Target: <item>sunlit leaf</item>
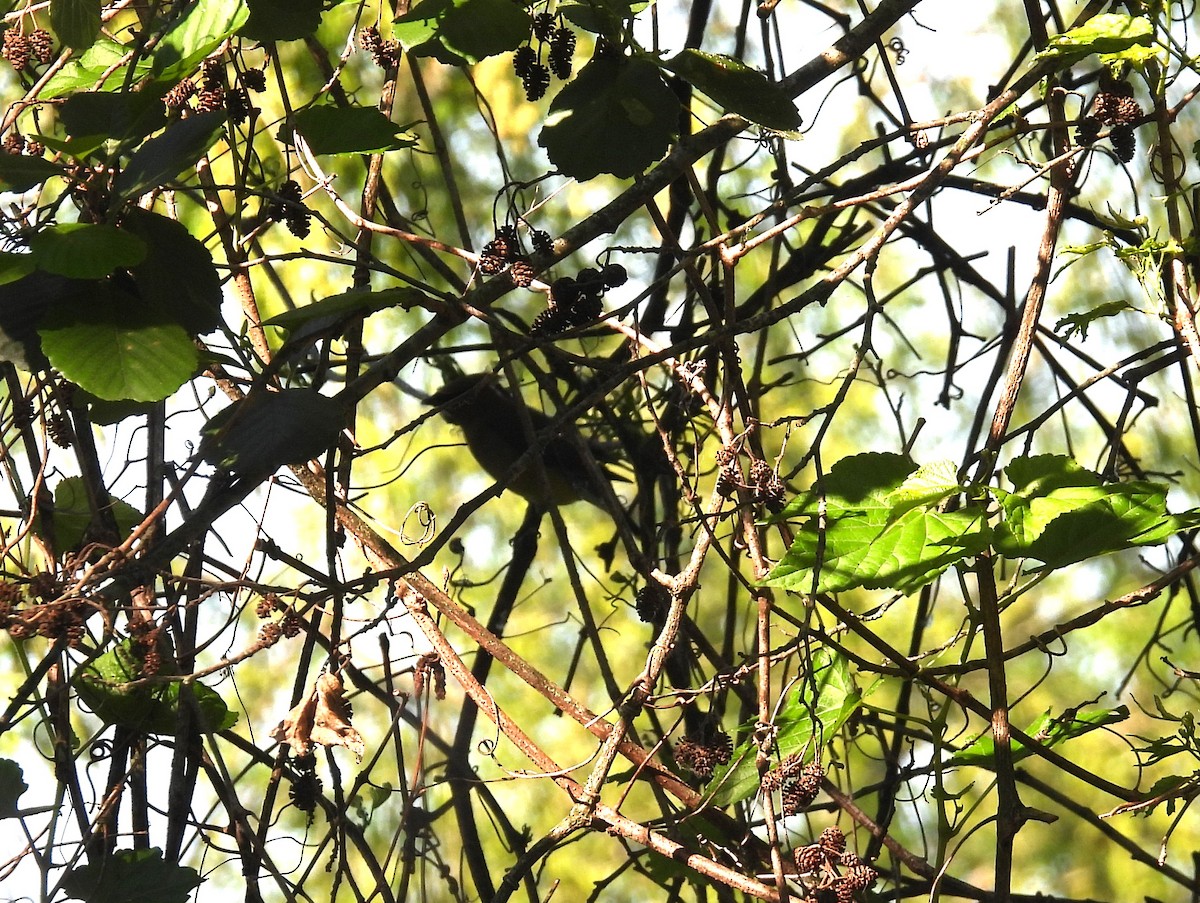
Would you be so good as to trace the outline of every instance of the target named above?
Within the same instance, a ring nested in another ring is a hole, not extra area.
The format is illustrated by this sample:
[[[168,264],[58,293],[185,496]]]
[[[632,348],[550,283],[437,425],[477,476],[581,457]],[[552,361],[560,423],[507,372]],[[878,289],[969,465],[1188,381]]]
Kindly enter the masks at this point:
[[[1061,716],[1052,716],[1049,708],[1022,732],[1039,741],[1046,747],[1052,747],[1101,727],[1126,720],[1130,714],[1127,706],[1120,706],[1114,709],[1102,709],[1086,712],[1070,711]],[[990,767],[994,764],[995,747],[993,734],[989,731],[978,738],[969,746],[955,752],[949,762],[954,765],[974,765]],[[1016,740],[1011,740],[1013,763],[1032,755],[1032,751]]]
[[[775,722],[777,751],[780,760],[802,751],[814,757],[820,747],[829,742],[845,722],[860,706],[875,684],[863,694],[857,689],[847,659],[821,646],[812,655],[811,673],[807,679],[802,679],[790,693]],[[760,780],[755,762],[757,746],[754,738],[748,738],[736,748],[729,763],[717,769],[706,790],[716,807],[727,806],[747,798],[757,792]]]

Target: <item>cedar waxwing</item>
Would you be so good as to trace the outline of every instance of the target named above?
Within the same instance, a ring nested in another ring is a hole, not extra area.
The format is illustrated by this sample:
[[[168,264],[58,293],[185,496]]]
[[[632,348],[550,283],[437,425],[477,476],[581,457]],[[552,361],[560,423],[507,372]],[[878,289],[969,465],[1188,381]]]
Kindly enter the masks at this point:
[[[529,501],[560,506],[584,500],[606,509],[602,488],[596,485],[593,468],[588,466],[575,442],[562,432],[573,429],[570,425],[559,425],[558,434],[550,437],[541,449],[544,478],[536,466],[529,466],[514,476],[513,467],[531,446],[526,424],[530,424],[536,441],[543,441],[554,420],[541,411],[525,406],[527,422],[520,412],[521,401],[500,385],[494,373],[477,373],[455,377],[427,399],[429,405],[440,407],[443,418],[461,428],[472,455],[489,474]],[[589,447],[599,460],[609,457],[596,443],[588,443]]]

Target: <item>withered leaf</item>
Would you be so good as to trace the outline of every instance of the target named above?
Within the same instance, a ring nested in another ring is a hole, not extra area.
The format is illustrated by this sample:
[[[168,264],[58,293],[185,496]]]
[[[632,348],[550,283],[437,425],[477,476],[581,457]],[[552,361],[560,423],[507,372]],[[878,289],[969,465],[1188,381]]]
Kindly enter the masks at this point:
[[[310,751],[313,743],[326,746],[340,745],[348,749],[361,761],[365,748],[363,738],[352,725],[350,707],[344,696],[343,687],[340,676],[326,671],[317,678],[312,692],[292,709],[287,716],[272,732],[272,738],[290,745],[295,756],[306,756]]]

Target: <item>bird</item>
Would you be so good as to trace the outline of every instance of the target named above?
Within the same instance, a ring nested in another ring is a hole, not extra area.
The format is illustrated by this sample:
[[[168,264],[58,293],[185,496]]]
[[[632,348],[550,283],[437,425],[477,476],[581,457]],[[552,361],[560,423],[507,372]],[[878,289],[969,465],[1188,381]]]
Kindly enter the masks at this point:
[[[600,485],[597,470],[610,480],[617,477],[604,468],[589,464],[579,446],[571,437],[572,427],[526,405],[501,385],[494,373],[469,373],[452,378],[426,399],[426,403],[438,408],[446,421],[459,427],[474,458],[490,475],[531,503],[541,506],[564,506],[579,501],[587,501],[607,511],[605,486]],[[531,462],[515,475],[512,470],[531,446],[531,440],[541,446],[541,469]],[[589,452],[599,461],[611,460],[611,453],[592,440],[586,443]]]

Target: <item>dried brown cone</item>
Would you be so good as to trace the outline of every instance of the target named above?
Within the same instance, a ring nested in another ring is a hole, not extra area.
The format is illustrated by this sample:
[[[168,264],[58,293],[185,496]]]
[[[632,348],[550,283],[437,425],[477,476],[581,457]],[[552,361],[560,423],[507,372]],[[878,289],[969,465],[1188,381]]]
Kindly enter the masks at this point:
[[[258,618],[263,619],[270,617],[274,610],[278,598],[273,594],[269,594],[260,598],[255,607],[255,613]]]
[[[524,45],[516,49],[513,56],[513,64],[514,74],[523,81],[525,80],[532,70],[532,67],[537,64],[537,53],[530,45]]]
[[[224,105],[231,120],[236,124],[242,124],[249,118],[252,108],[247,90],[240,87],[234,87],[225,92]]]
[[[798,775],[802,768],[802,756],[798,753],[793,753],[786,758],[775,768],[768,771],[763,777],[761,783],[762,789],[767,792],[782,788],[784,784]]]
[[[1105,72],[1101,75],[1100,88],[1093,102],[1092,113],[1103,125],[1130,124],[1142,115],[1141,109],[1134,98],[1133,86],[1126,81],[1116,81]]]
[[[74,441],[75,435],[73,427],[69,419],[63,414],[59,413],[50,417],[47,426],[48,435],[55,444],[62,448],[69,448]]]
[[[641,621],[653,624],[663,618],[670,603],[670,593],[660,584],[653,581],[641,587],[637,592],[635,598],[635,609]]]
[[[872,866],[865,864],[861,864],[850,869],[844,876],[845,882],[857,890],[867,889],[873,885],[878,879],[878,871]]]
[[[839,878],[832,886],[836,903],[852,903],[854,898],[855,888],[843,878]]]
[[[296,774],[291,783],[289,794],[291,801],[296,808],[311,815],[316,807],[317,798],[320,794],[322,787],[322,781],[316,774],[316,755],[310,752],[307,756],[293,758],[293,764]]]
[[[19,155],[24,152],[26,145],[26,139],[20,134],[14,131],[10,131],[3,139],[2,146],[4,152],[11,155]]]
[[[242,73],[242,82],[247,89],[256,93],[260,93],[266,90],[266,76],[264,71],[257,69],[248,69]]]
[[[523,256],[519,256],[511,262],[509,274],[513,281],[518,287],[527,288],[533,281],[535,274],[534,267],[527,257]]]
[[[358,35],[358,42],[361,49],[377,59],[380,52],[383,46],[383,40],[377,27],[373,26],[367,26],[360,31]]]
[[[530,231],[530,239],[533,247],[536,252],[542,254],[549,254],[553,253],[553,240],[548,232],[538,229],[534,229]]]
[[[1130,163],[1134,158],[1136,151],[1136,139],[1133,128],[1127,124],[1112,128],[1110,135],[1113,151],[1121,162]]]
[[[829,826],[823,830],[817,841],[826,852],[833,856],[840,856],[846,849],[846,838],[844,832],[836,826]]]
[[[552,305],[536,315],[530,326],[530,336],[552,336],[570,330],[573,325],[569,316],[563,309]]]
[[[727,500],[735,495],[740,483],[740,476],[736,464],[731,462],[722,467],[717,479],[715,488],[717,493]]]
[[[551,41],[551,48],[548,60],[550,69],[557,78],[565,81],[571,77],[573,65],[573,56],[576,44],[576,34],[570,29],[563,26],[554,31]]]
[[[55,55],[53,38],[47,30],[39,28],[31,32],[28,36],[28,43],[30,51],[39,64],[46,64],[52,61]]]
[[[268,647],[277,643],[282,635],[282,629],[279,623],[272,621],[263,625],[260,629],[258,636],[258,640],[261,645]]]
[[[819,870],[826,862],[828,857],[821,844],[812,844],[796,848],[793,852],[793,857],[798,871],[802,874],[806,874]]]
[[[184,78],[166,93],[163,99],[165,106],[169,109],[179,109],[186,105],[189,99],[195,95],[197,91],[195,83],[191,78]]]
[[[544,97],[548,89],[551,79],[550,71],[545,65],[538,62],[533,62],[527,73],[522,79],[527,101],[534,102]]]
[[[1095,142],[1099,134],[1101,127],[1099,120],[1093,116],[1087,116],[1080,119],[1077,124],[1075,136],[1076,143],[1083,146],[1089,146]]]
[[[788,781],[782,787],[780,793],[781,806],[783,815],[788,816],[795,815],[804,810],[815,798],[815,794],[807,791],[800,785],[799,781]]]
[[[281,629],[283,636],[290,639],[300,634],[303,626],[303,622],[299,615],[290,610],[284,617],[281,622]]]
[[[295,237],[303,239],[307,237],[311,230],[311,214],[305,209],[300,210],[293,208],[289,213],[286,222],[288,229]]]
[[[26,68],[29,62],[31,50],[28,38],[19,32],[15,26],[10,26],[4,33],[2,49],[0,49],[0,55],[10,63],[16,71],[20,72]]]
[[[532,35],[540,41],[549,41],[553,34],[556,18],[554,14],[549,12],[541,12],[533,16],[532,21]]]
[[[196,109],[200,112],[210,112],[224,108],[225,90],[218,84],[208,87],[207,82],[205,87],[201,88],[196,95]]]
[[[708,781],[713,777],[716,767],[729,761],[729,737],[722,730],[710,736],[689,735],[680,740],[675,749],[674,756],[677,763],[703,781]]]

